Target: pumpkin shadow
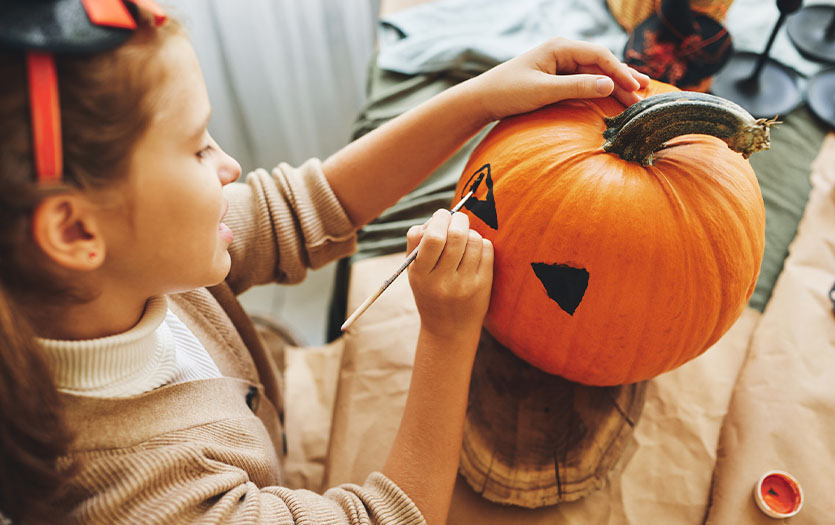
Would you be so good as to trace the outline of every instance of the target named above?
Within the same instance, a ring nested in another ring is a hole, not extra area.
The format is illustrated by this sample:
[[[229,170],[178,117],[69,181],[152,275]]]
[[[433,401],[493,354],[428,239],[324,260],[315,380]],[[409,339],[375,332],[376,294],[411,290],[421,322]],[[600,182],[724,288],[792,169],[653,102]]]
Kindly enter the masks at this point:
[[[535,508],[579,499],[601,487],[608,473],[621,457],[643,408],[646,381],[627,385],[600,387],[583,385],[543,372],[517,357],[483,329],[473,368],[459,471],[473,490],[492,502]]]

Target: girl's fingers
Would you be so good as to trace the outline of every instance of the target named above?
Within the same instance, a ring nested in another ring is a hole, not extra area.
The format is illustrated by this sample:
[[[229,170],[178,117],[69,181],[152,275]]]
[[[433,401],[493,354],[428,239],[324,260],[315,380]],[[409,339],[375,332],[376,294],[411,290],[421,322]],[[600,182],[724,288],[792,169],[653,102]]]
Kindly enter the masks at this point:
[[[458,267],[458,271],[463,274],[476,274],[482,257],[483,246],[483,238],[479,233],[473,230],[469,230],[466,244],[466,248],[460,263]]]
[[[649,85],[651,78],[647,75],[638,71],[631,67],[629,67],[630,72],[635,80],[640,84],[640,88],[645,88]]]
[[[406,236],[407,242],[407,252],[410,253],[417,247],[422,237],[425,230],[425,225],[413,225],[408,231]]]
[[[553,97],[558,100],[577,98],[599,98],[609,96],[614,88],[614,83],[609,77],[597,75],[583,74],[575,74],[573,75],[562,75],[550,77],[550,81],[553,88]]]
[[[483,238],[481,249],[481,256],[479,262],[478,272],[479,276],[484,278],[487,281],[492,282],[493,269],[494,255],[494,251],[492,243],[489,239]]]
[[[410,253],[419,243],[426,229],[427,224],[433,219],[431,217],[423,223],[418,225],[411,226],[406,235],[407,241],[407,252]]]
[[[418,246],[418,254],[415,261],[412,264],[412,270],[421,273],[428,273],[432,271],[436,265],[444,249],[447,238],[447,230],[451,219],[448,211],[442,209],[435,212],[426,226]]]
[[[641,100],[643,98],[634,91],[629,91],[622,88],[618,86],[616,86],[612,94],[612,95],[624,105],[629,106]]]
[[[435,267],[436,271],[453,272],[458,268],[467,247],[469,227],[469,219],[467,215],[461,212],[457,212],[451,215],[446,236],[446,242],[442,253]]]
[[[570,42],[561,53],[568,53],[569,57],[574,63],[574,69],[578,70],[583,66],[597,66],[602,73],[610,77],[618,84],[627,89],[637,90],[640,85],[630,72],[630,68],[618,60],[610,50],[602,46],[585,42]],[[559,72],[570,73],[575,72],[563,70]],[[558,58],[558,64],[564,62]]]
[[[628,106],[642,100],[642,97],[637,94],[632,87],[626,88],[620,84],[615,83],[611,94],[623,104]],[[646,87],[649,82],[649,77],[640,73],[629,67],[624,65],[629,71],[635,80],[639,83],[640,87]],[[578,72],[589,74],[597,74],[601,75],[604,73],[602,69],[596,65],[578,67]],[[645,82],[642,86],[638,76]]]

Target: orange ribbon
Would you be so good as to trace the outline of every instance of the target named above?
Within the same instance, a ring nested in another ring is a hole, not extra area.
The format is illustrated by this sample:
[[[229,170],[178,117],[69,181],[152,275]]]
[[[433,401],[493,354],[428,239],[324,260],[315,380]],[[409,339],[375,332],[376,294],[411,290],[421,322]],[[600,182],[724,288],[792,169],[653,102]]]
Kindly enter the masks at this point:
[[[61,181],[63,169],[63,158],[57,74],[52,54],[39,51],[29,51],[26,56],[29,88],[29,99],[32,126],[34,157],[38,183],[53,184]],[[80,0],[92,23],[101,26],[136,29],[136,23],[122,0]],[[152,0],[129,0],[141,8],[152,13],[157,27],[167,19],[164,11]]]
[[[26,54],[29,87],[30,105],[36,173],[38,181],[44,183],[56,183],[60,181],[63,169],[62,147],[57,77],[54,60],[51,54],[42,52],[31,51]]]
[[[136,23],[127,9],[123,0],[81,0],[84,7],[91,21],[94,25],[131,29],[136,29]],[[166,19],[164,11],[152,0],[130,0],[139,7],[151,12],[154,16],[154,21],[157,26],[161,25]]]

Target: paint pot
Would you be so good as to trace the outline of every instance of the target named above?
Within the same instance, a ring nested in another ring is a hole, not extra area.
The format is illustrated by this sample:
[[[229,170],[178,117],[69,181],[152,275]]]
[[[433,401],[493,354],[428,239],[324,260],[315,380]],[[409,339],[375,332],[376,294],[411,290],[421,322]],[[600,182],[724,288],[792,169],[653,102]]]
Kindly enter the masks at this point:
[[[757,505],[763,513],[772,518],[786,518],[796,515],[801,509],[803,502],[803,491],[798,481],[785,471],[773,470],[764,474],[758,481],[754,488],[754,498]]]

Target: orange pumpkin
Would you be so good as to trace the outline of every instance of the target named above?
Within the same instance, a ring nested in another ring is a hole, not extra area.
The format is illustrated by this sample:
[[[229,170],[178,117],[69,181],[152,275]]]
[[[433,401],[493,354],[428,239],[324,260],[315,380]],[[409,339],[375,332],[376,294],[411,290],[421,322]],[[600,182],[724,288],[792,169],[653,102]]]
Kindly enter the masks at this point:
[[[647,379],[679,366],[701,354],[724,334],[739,316],[754,290],[763,254],[765,214],[758,182],[746,156],[768,144],[768,121],[756,121],[736,105],[708,95],[698,94],[734,106],[747,115],[746,126],[760,129],[758,137],[742,136],[713,105],[697,103],[683,110],[674,104],[652,110],[623,130],[606,144],[619,143],[612,152],[603,151],[607,121],[625,109],[616,99],[566,101],[499,122],[472,153],[457,188],[456,201],[465,195],[479,174],[485,178],[463,210],[470,215],[471,226],[495,245],[494,285],[485,327],[497,340],[527,362],[547,372],[589,385],[618,385]],[[714,136],[689,134],[716,128],[725,141],[741,141],[752,147],[742,155]],[[672,86],[653,82],[643,96],[675,91]],[[635,159],[633,150],[649,148],[651,159]],[[646,102],[665,97],[670,100],[680,94],[647,98]]]

